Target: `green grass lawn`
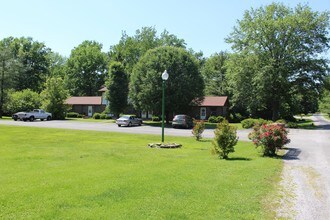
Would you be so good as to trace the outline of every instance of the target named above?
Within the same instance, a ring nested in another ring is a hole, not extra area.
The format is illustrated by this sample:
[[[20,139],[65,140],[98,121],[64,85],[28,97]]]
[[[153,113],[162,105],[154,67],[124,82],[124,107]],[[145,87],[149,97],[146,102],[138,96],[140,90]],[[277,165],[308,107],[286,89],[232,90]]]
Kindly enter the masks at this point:
[[[270,219],[274,218],[271,204],[269,198],[273,197],[282,167],[282,160],[262,157],[250,142],[239,142],[234,153],[229,155],[230,160],[221,160],[210,153],[211,141],[207,140],[198,142],[192,138],[166,137],[168,141],[184,144],[181,149],[148,149],[147,144],[159,141],[159,136],[99,132],[5,126],[0,125],[0,219]]]

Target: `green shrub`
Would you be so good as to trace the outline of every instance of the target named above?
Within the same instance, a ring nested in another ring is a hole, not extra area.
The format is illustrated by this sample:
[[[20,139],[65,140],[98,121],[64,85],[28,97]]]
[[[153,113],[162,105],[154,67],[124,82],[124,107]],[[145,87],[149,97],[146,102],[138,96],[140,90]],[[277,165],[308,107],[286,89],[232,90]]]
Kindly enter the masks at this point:
[[[152,116],[152,121],[161,121],[160,117],[156,116]]]
[[[215,136],[213,142],[213,152],[217,153],[221,158],[226,159],[228,158],[228,154],[232,152],[234,152],[234,147],[237,143],[238,139],[236,129],[238,129],[234,126],[231,126],[228,122],[227,120],[223,120],[223,122],[218,124],[217,127],[214,132]]]
[[[216,119],[217,123],[222,123],[225,118],[222,116],[217,116]]]
[[[211,116],[208,118],[208,122],[211,123],[217,123],[217,119],[216,116]]]
[[[201,138],[202,140],[202,133],[203,133],[205,129],[205,125],[204,121],[194,121],[194,125],[195,124],[193,128],[192,133],[198,142]]]
[[[241,120],[242,127],[246,129],[251,128],[255,125],[256,121],[256,119],[248,118],[246,120],[245,118],[242,122]]]
[[[234,123],[240,123],[243,119],[244,121],[244,117],[239,113],[235,113],[237,114],[230,114],[229,117],[229,122]]]
[[[277,123],[286,124],[287,123],[285,119],[279,119],[275,122]]]
[[[262,125],[258,125],[254,126],[254,131],[249,134],[249,137],[257,147],[261,146],[262,147],[263,155],[266,156],[274,156],[276,155],[276,151],[280,149],[286,144],[290,142],[290,141],[287,137],[288,132],[285,128],[284,125],[276,124],[264,124]]]
[[[222,116],[211,116],[208,118],[208,122],[211,123],[221,123],[225,118]]]
[[[66,115],[66,117],[71,118],[79,118],[80,114],[79,116],[79,113],[75,112],[68,112]]]
[[[94,113],[93,115],[93,119],[100,119],[101,117],[100,113]]]
[[[112,119],[113,118],[109,115],[106,115],[105,119],[108,120]]]
[[[104,119],[102,120],[106,119],[106,114],[102,113],[100,115],[100,119]]]
[[[298,124],[295,122],[288,122],[287,125],[287,127],[292,128],[298,128]]]

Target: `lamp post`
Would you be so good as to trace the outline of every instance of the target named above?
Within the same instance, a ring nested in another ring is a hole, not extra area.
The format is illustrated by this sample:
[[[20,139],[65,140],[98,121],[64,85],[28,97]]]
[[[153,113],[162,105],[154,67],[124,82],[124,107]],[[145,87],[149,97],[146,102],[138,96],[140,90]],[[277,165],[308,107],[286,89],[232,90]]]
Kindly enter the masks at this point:
[[[167,72],[167,70],[165,70],[162,74],[162,81],[163,79],[162,84],[162,143],[164,143],[164,120],[165,104],[165,81],[168,79],[169,75]]]

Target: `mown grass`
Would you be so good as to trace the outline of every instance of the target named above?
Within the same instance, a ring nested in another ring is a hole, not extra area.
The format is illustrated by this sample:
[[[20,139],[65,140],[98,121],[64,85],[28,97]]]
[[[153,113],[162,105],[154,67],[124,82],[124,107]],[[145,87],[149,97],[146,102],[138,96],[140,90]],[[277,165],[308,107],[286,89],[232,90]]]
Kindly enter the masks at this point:
[[[146,147],[148,143],[157,142],[159,136],[145,135],[134,135],[116,133],[4,126],[0,125],[0,219],[270,219],[274,217],[269,206],[268,195],[274,193],[282,167],[282,160],[261,157],[251,143],[239,142],[234,153],[229,155],[230,160],[221,160],[210,153],[211,140],[197,142],[192,138],[166,137],[171,141],[183,144],[182,149],[153,149]]]

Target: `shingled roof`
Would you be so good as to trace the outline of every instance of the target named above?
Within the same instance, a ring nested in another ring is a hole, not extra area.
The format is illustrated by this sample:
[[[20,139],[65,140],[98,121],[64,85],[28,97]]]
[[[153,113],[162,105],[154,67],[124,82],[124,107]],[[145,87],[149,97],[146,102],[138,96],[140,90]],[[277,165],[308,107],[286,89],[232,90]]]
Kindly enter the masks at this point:
[[[84,96],[80,97],[75,96],[68,98],[65,103],[65,104],[72,105],[101,105],[102,103],[102,96]]]
[[[228,98],[227,96],[205,96],[204,99],[201,104],[197,105],[202,107],[213,106],[225,106],[226,103]]]

